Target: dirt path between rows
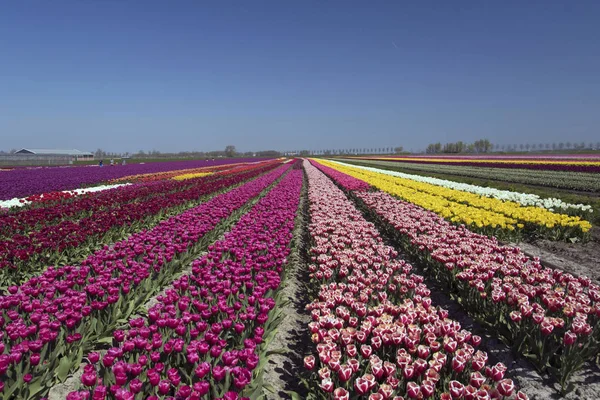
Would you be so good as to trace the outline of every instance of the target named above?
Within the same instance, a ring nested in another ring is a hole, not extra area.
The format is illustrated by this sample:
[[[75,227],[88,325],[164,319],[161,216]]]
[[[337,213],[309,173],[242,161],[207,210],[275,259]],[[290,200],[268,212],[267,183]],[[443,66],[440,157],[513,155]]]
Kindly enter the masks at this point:
[[[286,350],[283,353],[271,353],[265,366],[264,377],[265,386],[269,386],[273,392],[264,391],[267,399],[291,399],[292,397],[288,392],[295,392],[302,398],[306,398],[307,390],[299,378],[303,372],[304,357],[312,346],[308,324],[310,320],[310,314],[304,309],[309,302],[307,284],[309,280],[307,267],[308,263],[308,255],[307,248],[310,244],[308,229],[308,211],[307,182],[306,179],[299,208],[300,212],[294,234],[293,252],[290,258],[290,269],[287,274],[283,289],[284,293],[283,300],[285,304],[283,311],[285,317],[279,326],[276,335],[266,351]]]
[[[584,275],[600,283],[600,227],[594,227],[591,232],[592,237],[591,240],[585,243],[573,243],[544,240],[540,239],[529,243],[521,243],[516,246],[521,248],[527,255],[540,257],[542,263],[550,267],[560,269],[576,275]]]

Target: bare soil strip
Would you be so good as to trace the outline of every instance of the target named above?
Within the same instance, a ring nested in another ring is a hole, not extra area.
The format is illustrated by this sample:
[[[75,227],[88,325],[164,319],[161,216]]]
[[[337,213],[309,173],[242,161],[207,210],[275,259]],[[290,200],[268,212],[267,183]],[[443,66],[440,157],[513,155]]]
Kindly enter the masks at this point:
[[[561,242],[553,242],[545,240],[532,243],[527,243],[523,242],[518,244],[510,243],[510,246],[518,247],[527,255],[531,257],[539,257],[542,265],[552,268],[559,269],[577,276],[586,276],[600,284],[600,249],[597,243],[593,242],[585,243],[576,248],[572,244]]]
[[[305,307],[309,302],[307,285],[308,279],[307,263],[308,264],[307,246],[309,246],[308,225],[308,214],[307,181],[305,178],[300,202],[299,211],[294,232],[293,249],[289,259],[283,289],[283,311],[285,317],[277,329],[277,333],[267,348],[267,353],[272,352],[269,356],[268,361],[265,365],[264,378],[264,395],[266,399],[291,399],[292,397],[289,392],[296,392],[300,398],[306,398],[306,389],[302,383],[300,377],[303,372],[303,359],[311,345],[308,327],[310,316]]]

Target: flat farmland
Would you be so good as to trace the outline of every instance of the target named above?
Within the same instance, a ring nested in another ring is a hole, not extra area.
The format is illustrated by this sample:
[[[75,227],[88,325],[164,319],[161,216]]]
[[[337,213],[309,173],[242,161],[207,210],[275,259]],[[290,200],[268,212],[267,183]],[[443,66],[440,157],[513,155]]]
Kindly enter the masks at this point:
[[[600,160],[581,157],[554,159],[507,158],[379,157],[320,159],[289,158],[155,163],[128,169],[124,166],[18,169],[1,172],[0,231],[0,399],[301,399],[490,399],[593,398],[600,394],[597,354],[600,350],[600,283],[597,268],[597,189],[593,186]]]

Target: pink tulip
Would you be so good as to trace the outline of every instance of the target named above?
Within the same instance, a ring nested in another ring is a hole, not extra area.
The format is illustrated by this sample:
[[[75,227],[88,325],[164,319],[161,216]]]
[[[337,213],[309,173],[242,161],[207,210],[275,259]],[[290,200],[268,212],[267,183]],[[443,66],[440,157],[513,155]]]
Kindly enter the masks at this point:
[[[510,379],[504,379],[500,381],[499,381],[496,387],[499,393],[503,396],[511,396],[514,390],[514,384],[512,380]]]
[[[346,389],[342,388],[336,388],[333,392],[334,400],[349,400],[350,396],[350,394]]]
[[[411,381],[407,383],[406,392],[409,398],[419,398],[420,395],[421,397],[421,390],[420,386],[416,383],[412,381]]]

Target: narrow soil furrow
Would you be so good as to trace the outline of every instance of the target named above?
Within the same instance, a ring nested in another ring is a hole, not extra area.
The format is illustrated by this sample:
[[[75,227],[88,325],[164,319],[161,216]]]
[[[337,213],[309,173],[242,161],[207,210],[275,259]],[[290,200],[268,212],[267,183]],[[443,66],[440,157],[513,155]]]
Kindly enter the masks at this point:
[[[309,301],[307,294],[308,271],[306,267],[308,262],[307,248],[309,241],[307,225],[309,216],[308,210],[307,187],[307,180],[305,176],[297,217],[292,246],[292,252],[289,258],[282,289],[282,301],[284,305],[282,309],[285,317],[277,328],[277,333],[267,348],[268,361],[265,365],[264,376],[264,398],[269,399],[287,399],[292,398],[290,392],[295,392],[303,398],[306,396],[306,389],[299,378],[303,370],[302,366],[306,348],[310,343],[308,329],[309,315],[305,308]]]
[[[587,257],[583,258],[579,257],[575,253],[575,257],[569,257],[570,253],[568,252],[564,255],[557,255],[555,251],[551,251],[544,247],[561,247],[562,243],[549,242],[543,247],[537,244],[527,243],[510,243],[509,246],[517,247],[521,249],[523,253],[531,257],[538,257],[543,265],[552,268],[559,269],[577,276],[586,276],[596,281],[596,283],[600,283],[600,270],[597,265],[600,265],[600,249],[597,248],[597,244],[591,243],[587,244],[595,246],[597,255],[588,253]]]

